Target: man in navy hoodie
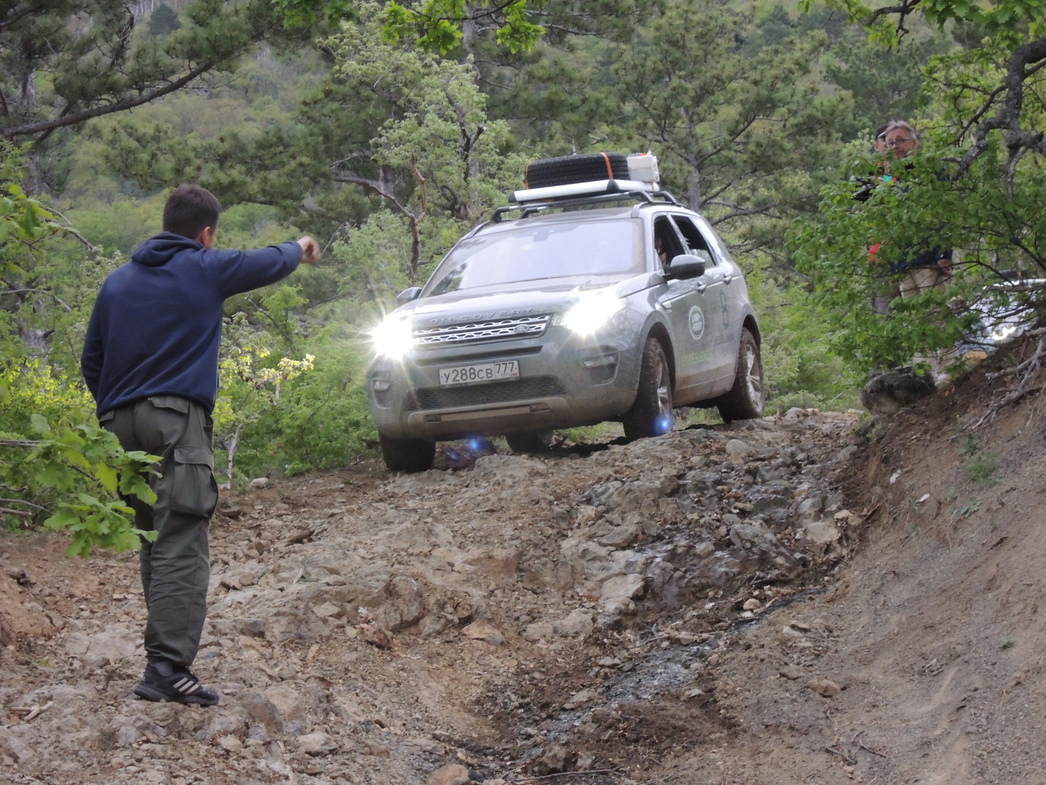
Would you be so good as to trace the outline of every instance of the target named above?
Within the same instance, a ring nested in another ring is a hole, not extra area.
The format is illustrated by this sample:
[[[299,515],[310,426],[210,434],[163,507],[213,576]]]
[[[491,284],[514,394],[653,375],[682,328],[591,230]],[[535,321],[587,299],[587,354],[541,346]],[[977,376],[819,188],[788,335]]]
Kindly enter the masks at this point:
[[[310,236],[249,252],[213,249],[221,205],[209,191],[197,185],[181,185],[168,197],[163,214],[163,232],[142,243],[127,262],[109,275],[98,294],[89,323],[81,361],[83,375],[96,403],[101,425],[116,434],[125,450],[142,450],[160,457],[160,476],[150,479],[157,498],[152,507],[129,498],[138,528],[156,533],[155,541],[142,540],[140,568],[148,614],[144,638],[148,666],[134,693],[145,700],[215,705],[219,693],[203,686],[189,669],[196,657],[205,617],[209,572],[208,527],[219,497],[212,471],[212,412],[217,391],[219,350],[225,298],[282,280],[301,264],[313,264],[319,257],[319,246]]]

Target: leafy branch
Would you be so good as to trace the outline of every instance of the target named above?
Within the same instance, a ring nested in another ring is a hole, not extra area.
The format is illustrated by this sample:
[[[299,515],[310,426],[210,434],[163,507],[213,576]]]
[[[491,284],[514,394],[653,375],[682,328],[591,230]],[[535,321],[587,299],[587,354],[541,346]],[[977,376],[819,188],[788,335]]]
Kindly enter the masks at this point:
[[[4,462],[0,478],[5,478],[20,463],[35,485],[51,489],[68,500],[58,502],[43,525],[49,529],[69,532],[73,538],[67,554],[86,557],[97,547],[123,551],[137,549],[141,537],[152,538],[156,533],[140,531],[132,524],[134,510],[117,497],[134,498],[150,505],[157,498],[146,480],[149,474],[156,474],[155,465],[159,459],[140,451],[124,451],[114,435],[100,428],[84,425],[66,429],[54,429],[42,415],[34,414],[31,418],[32,430],[40,437],[36,439],[0,439],[0,447],[24,451],[22,458]],[[101,498],[84,490],[83,477],[102,488],[110,498]],[[26,504],[40,510],[39,506],[13,499],[7,501]],[[13,510],[11,514],[26,516]]]

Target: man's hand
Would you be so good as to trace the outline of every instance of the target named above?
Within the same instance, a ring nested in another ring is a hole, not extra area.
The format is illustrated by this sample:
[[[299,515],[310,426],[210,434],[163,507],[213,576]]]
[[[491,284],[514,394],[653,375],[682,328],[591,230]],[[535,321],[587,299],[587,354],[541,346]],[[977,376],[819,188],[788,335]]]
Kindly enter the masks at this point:
[[[301,264],[315,264],[320,257],[321,253],[320,247],[314,239],[305,235],[297,241],[303,252]]]

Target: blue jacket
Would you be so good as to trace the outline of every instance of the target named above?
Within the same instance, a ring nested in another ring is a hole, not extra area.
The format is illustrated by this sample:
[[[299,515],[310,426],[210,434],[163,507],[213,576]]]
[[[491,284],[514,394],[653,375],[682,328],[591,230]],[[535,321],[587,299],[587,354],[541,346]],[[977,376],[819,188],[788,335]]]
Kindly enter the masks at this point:
[[[218,386],[218,362],[224,299],[281,280],[297,268],[303,254],[300,246],[293,241],[252,251],[209,250],[194,240],[166,231],[147,240],[132,253],[131,260],[108,275],[95,301],[80,362],[83,376],[97,404],[98,416],[122,405],[156,395],[177,395],[197,402],[212,412]]]

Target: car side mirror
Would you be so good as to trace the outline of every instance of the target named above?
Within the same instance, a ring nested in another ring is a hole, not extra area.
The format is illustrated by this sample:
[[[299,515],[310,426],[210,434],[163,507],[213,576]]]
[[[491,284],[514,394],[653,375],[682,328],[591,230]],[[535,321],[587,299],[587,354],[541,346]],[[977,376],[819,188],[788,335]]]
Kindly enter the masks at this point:
[[[687,279],[703,276],[706,270],[707,260],[698,255],[688,254],[681,254],[673,257],[668,267],[668,275],[673,278],[682,279]]]
[[[403,305],[412,301],[418,297],[422,291],[421,287],[414,286],[406,289],[399,293],[396,298],[397,305]]]

